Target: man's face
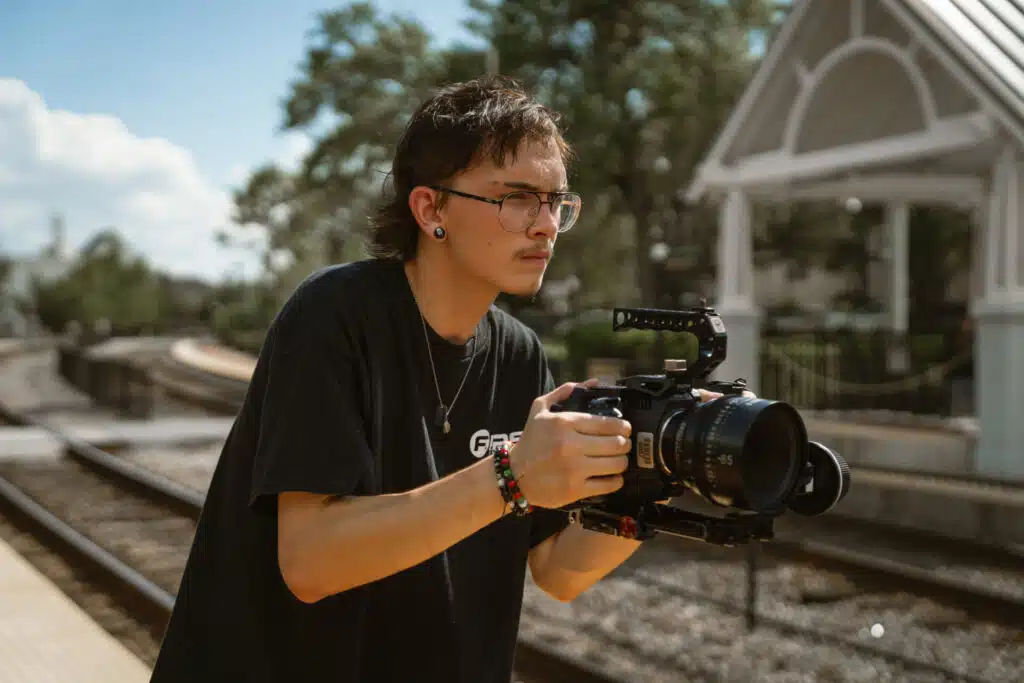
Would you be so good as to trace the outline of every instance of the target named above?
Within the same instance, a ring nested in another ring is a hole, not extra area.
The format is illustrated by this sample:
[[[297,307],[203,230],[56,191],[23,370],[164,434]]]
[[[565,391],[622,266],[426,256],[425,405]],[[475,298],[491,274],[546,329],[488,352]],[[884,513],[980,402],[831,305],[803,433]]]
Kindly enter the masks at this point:
[[[449,194],[443,212],[445,226],[451,236],[451,253],[458,265],[476,278],[505,293],[530,297],[539,290],[556,241],[558,221],[549,204],[542,204],[535,218],[530,218],[528,203],[534,199],[523,194],[518,200],[508,200],[501,212],[497,205]],[[497,200],[510,193],[524,190],[540,192],[541,202],[550,199],[547,193],[567,190],[566,170],[554,139],[543,142],[523,142],[514,159],[508,158],[504,167],[498,167],[488,159],[460,174],[451,184],[452,189]]]

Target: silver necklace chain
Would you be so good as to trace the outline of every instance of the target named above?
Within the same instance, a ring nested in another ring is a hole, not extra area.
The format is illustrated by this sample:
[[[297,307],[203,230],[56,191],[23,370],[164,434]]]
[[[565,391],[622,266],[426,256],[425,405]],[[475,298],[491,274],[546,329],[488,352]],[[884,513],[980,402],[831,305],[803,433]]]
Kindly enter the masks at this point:
[[[459,396],[466,381],[476,355],[475,338],[469,364],[450,406],[445,405],[442,398],[431,349],[431,344],[424,317],[421,311],[421,322],[422,326],[438,402],[438,406],[435,416],[435,424],[443,429],[445,435],[449,434],[451,428],[449,420],[449,416]]]

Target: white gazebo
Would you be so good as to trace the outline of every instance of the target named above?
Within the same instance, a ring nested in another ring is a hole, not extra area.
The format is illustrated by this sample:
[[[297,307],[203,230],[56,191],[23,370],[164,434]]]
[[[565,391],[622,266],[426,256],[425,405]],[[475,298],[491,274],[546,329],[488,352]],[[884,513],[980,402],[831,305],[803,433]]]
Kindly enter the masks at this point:
[[[720,203],[720,226],[717,303],[730,332],[729,356],[720,374],[758,381],[761,318],[752,288],[751,202],[852,198],[886,205],[891,259],[891,315],[894,330],[906,329],[908,305],[907,294],[908,207],[914,203],[969,208],[975,217],[971,312],[976,322],[976,396],[981,432],[976,461],[979,474],[1024,477],[1024,0],[795,0],[789,16],[774,39],[760,67],[698,171],[687,197],[693,202],[705,196]]]

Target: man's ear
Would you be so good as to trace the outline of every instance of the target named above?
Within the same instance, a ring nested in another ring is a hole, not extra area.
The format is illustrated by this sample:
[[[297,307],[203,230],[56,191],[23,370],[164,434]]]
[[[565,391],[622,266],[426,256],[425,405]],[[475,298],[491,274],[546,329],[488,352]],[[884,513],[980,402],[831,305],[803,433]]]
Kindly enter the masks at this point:
[[[443,217],[440,208],[440,198],[438,192],[424,186],[416,186],[410,193],[408,202],[410,210],[420,229],[429,236],[433,235],[434,229],[443,224]]]

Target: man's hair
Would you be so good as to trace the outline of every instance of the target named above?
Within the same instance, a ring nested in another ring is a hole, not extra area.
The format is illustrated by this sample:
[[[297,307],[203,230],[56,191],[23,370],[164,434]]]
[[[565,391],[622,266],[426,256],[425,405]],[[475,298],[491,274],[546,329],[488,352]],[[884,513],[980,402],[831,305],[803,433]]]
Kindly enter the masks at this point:
[[[372,256],[407,261],[414,257],[420,230],[408,204],[409,193],[417,186],[443,184],[487,157],[500,167],[512,159],[523,142],[553,140],[558,147],[565,163],[569,162],[571,150],[559,129],[559,115],[538,102],[516,80],[499,76],[488,77],[444,86],[418,108],[409,121],[398,143],[383,198],[371,220],[369,246]]]

